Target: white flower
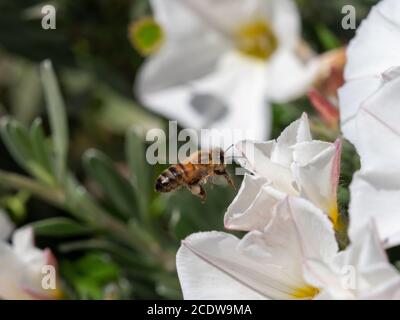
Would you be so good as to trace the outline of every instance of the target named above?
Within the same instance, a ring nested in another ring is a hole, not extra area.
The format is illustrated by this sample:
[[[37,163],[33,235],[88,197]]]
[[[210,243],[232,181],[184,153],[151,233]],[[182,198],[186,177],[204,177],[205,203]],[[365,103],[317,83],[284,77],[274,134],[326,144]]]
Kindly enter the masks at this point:
[[[14,227],[13,223],[10,220],[8,216],[4,211],[0,209],[0,241],[4,241],[8,239],[11,234]]]
[[[400,132],[399,128],[400,118],[400,76],[390,81],[387,81],[381,89],[364,103],[357,115],[355,122],[356,129],[361,133],[358,138],[357,144],[361,159],[361,170],[355,174],[350,188],[351,192],[349,232],[351,239],[364,231],[365,226],[372,216],[376,222],[379,233],[388,248],[400,244]]]
[[[318,298],[323,299],[400,299],[400,274],[389,262],[381,243],[374,224],[370,221],[358,238],[353,239],[352,243],[346,250],[339,253],[329,265],[324,262],[313,259],[308,260],[306,264],[306,279],[315,286],[322,288]]]
[[[151,3],[156,20],[160,23],[165,33],[165,42],[161,49],[145,63],[137,79],[136,91],[143,104],[170,119],[177,120],[182,126],[193,128],[239,129],[243,131],[252,130],[253,135],[240,138],[264,139],[270,130],[270,112],[266,101],[291,99],[303,94],[316,76],[319,64],[318,59],[310,59],[304,63],[297,52],[300,42],[300,18],[297,8],[292,0],[163,0],[152,0]]]
[[[241,240],[232,235],[220,232],[207,232],[194,234],[185,239],[177,254],[177,269],[183,293],[185,299],[396,299],[400,298],[400,275],[388,261],[375,230],[370,227],[344,251],[339,252],[331,223],[323,212],[306,200],[296,197],[289,197],[277,203],[271,214],[270,222],[262,231],[254,230],[245,235]]]
[[[350,44],[347,51],[347,63],[345,69],[345,84],[339,92],[341,123],[341,128],[345,137],[358,147],[358,140],[360,133],[355,127],[355,118],[358,111],[364,101],[373,94],[389,79],[393,78],[396,74],[400,74],[400,55],[398,54],[400,51],[400,2],[397,0],[383,0],[373,7],[369,15],[362,23],[358,29],[355,37]]]
[[[244,180],[238,194],[228,209],[225,218],[225,227],[229,229],[250,230],[256,229],[262,230],[269,221],[270,210],[276,202],[288,195],[302,197],[308,199],[327,214],[333,222],[335,227],[339,227],[339,216],[336,191],[339,177],[341,145],[340,141],[333,143],[312,140],[307,117],[305,113],[301,118],[287,127],[276,141],[262,142],[258,143],[247,141],[240,142],[235,146],[239,152],[236,159],[242,166],[254,175],[245,175]]]
[[[33,241],[33,230],[30,228],[23,228],[14,232],[12,236],[12,246],[5,241],[6,237],[2,237],[0,244],[0,299],[24,300],[27,299],[50,299],[59,298],[61,292],[59,288],[53,289],[44,289],[42,286],[42,279],[46,274],[41,272],[44,265],[55,265],[54,257],[49,249],[41,250],[35,247]],[[0,214],[0,230],[6,230],[2,221],[6,221]],[[10,231],[9,226],[7,230]]]
[[[185,239],[177,254],[177,269],[183,293],[185,299],[309,299],[315,297],[319,292],[318,288],[312,286],[305,280],[303,270],[305,260],[312,259],[329,263],[335,256],[338,249],[331,223],[323,213],[309,202],[299,198],[287,198],[276,205],[271,213],[272,217],[269,224],[261,231],[255,230],[248,233],[241,240],[232,235],[220,232],[207,232],[194,234]]]
[[[400,2],[396,0],[383,0],[373,8],[368,16],[357,30],[356,36],[350,43],[347,53],[347,64],[345,70],[345,78],[346,82],[339,92],[340,101],[341,125],[344,136],[354,144],[360,156],[361,162],[361,171],[355,174],[351,185],[350,220],[349,234],[351,238],[357,238],[358,234],[364,232],[365,228],[371,217],[375,220],[379,233],[387,247],[394,246],[400,243],[400,143],[400,131],[398,127],[400,119],[400,110],[399,106],[400,96],[400,53]]]

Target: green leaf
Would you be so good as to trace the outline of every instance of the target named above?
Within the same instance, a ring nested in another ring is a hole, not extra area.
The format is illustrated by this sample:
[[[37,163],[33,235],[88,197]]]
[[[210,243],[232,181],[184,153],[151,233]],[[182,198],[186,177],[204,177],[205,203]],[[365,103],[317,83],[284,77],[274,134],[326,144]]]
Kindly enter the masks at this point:
[[[83,165],[87,173],[98,185],[102,190],[105,196],[123,217],[130,218],[134,216],[137,210],[136,197],[132,187],[128,181],[118,173],[114,165],[108,157],[99,151],[91,149],[86,152],[83,157]]]
[[[9,195],[1,197],[0,200],[0,205],[8,209],[14,221],[19,222],[17,223],[23,222],[26,217],[27,212],[26,208],[26,204],[30,197],[30,193],[28,191],[24,190],[20,190],[20,191],[13,195]]]
[[[108,255],[100,253],[92,252],[85,255],[81,258],[75,261],[66,260],[62,261],[60,267],[61,273],[64,277],[74,288],[78,293],[81,299],[103,299],[103,295],[104,287],[108,284],[117,281],[120,276],[120,268],[112,261]]]
[[[145,150],[144,146],[143,141],[139,133],[137,128],[132,128],[127,131],[125,149],[125,151],[130,171],[131,177],[131,182],[137,194],[137,198],[139,199],[141,211],[143,215],[147,214],[148,203],[150,195],[150,188],[149,179],[150,181],[148,166],[146,165]]]
[[[62,217],[57,217],[38,221],[30,224],[34,228],[35,234],[39,236],[58,237],[67,237],[83,235],[88,233],[92,230],[87,227],[82,225],[71,219]]]
[[[33,154],[37,162],[41,164],[43,168],[47,169],[48,172],[51,172],[52,168],[51,161],[50,151],[48,147],[48,142],[45,136],[43,128],[42,121],[40,118],[36,118],[33,122],[30,129],[30,137],[32,145]]]
[[[18,164],[27,171],[29,172],[29,166],[28,164],[33,158],[29,136],[27,129],[23,127],[20,123],[14,120],[7,117],[4,117],[1,121],[0,127],[1,133],[2,138],[8,150]]]
[[[18,122],[9,118],[3,118],[1,122],[1,133],[4,143],[16,162],[29,173],[43,182],[50,185],[54,185],[54,180],[51,173],[48,168],[44,167],[43,164],[49,167],[49,163],[44,164],[38,155],[35,150],[37,148],[36,143],[32,141],[30,132]],[[32,126],[34,131],[39,130],[38,126],[38,122]],[[40,133],[34,132],[35,136]]]
[[[317,24],[315,28],[316,28],[316,32],[320,41],[323,46],[325,50],[331,50],[337,48],[341,46],[340,42],[334,33],[329,30],[325,25],[321,24]]]
[[[65,177],[68,146],[68,129],[64,103],[60,91],[56,77],[53,70],[51,62],[48,59],[41,63],[41,78],[43,86],[52,134],[55,158],[55,167],[58,178],[60,182],[63,182]]]

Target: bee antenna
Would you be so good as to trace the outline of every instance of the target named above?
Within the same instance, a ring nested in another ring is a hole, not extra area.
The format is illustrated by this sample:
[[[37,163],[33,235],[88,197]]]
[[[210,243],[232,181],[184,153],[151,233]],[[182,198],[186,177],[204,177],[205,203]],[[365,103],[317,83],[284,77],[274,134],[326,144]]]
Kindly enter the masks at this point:
[[[225,153],[231,149],[231,148],[235,146],[235,144],[231,144],[224,152]]]
[[[224,159],[243,159],[247,157],[243,156],[236,156],[232,155],[232,156],[227,157]]]

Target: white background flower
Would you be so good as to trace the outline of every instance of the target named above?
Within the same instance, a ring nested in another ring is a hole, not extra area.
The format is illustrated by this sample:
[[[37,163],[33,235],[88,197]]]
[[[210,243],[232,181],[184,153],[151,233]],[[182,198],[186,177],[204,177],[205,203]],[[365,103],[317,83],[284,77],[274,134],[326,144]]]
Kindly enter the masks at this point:
[[[12,236],[12,245],[6,242],[11,230],[9,221],[4,214],[0,214],[0,232],[7,230],[8,235],[2,234],[0,245],[0,299],[50,299],[59,298],[61,292],[59,288],[51,289],[44,289],[42,286],[42,280],[45,274],[41,272],[44,265],[55,265],[54,257],[49,249],[41,250],[34,246],[33,234],[33,230],[28,227],[16,230]]]
[[[251,130],[254,134],[241,138],[264,139],[270,130],[270,113],[266,100],[287,100],[303,94],[315,77],[318,67],[316,59],[304,64],[296,52],[300,39],[300,17],[294,2],[290,0],[220,0],[216,1],[178,0],[151,0],[155,17],[164,30],[166,39],[162,49],[147,61],[141,71],[137,80],[136,90],[143,104],[186,127],[195,128],[207,128]]]

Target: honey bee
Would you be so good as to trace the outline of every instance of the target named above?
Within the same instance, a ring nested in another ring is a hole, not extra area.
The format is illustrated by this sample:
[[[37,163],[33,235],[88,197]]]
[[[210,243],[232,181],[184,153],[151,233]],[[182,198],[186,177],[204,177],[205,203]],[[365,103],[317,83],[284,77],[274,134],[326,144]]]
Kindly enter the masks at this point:
[[[234,183],[227,172],[224,161],[225,161],[225,154],[223,150],[219,148],[216,148],[211,150],[201,150],[193,153],[183,162],[171,166],[160,174],[156,181],[155,190],[161,193],[167,193],[178,189],[183,186],[187,188],[194,195],[200,198],[203,203],[206,199],[206,193],[203,185],[207,182],[207,179],[213,176],[223,176],[230,186],[234,187]]]

